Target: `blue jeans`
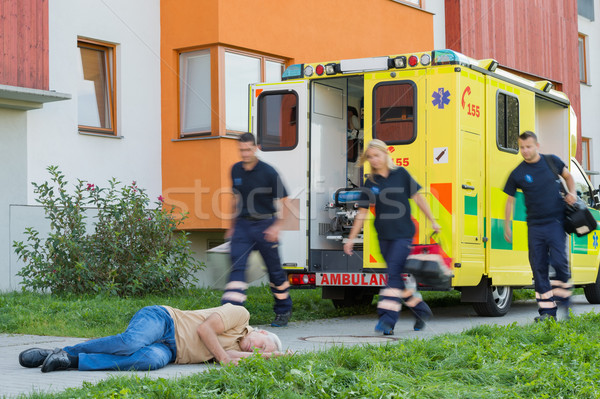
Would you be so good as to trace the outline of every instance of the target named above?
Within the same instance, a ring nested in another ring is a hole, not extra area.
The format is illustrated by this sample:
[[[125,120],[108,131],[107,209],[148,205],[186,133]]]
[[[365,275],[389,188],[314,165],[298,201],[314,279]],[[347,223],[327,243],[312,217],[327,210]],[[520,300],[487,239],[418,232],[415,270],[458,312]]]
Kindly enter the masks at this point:
[[[149,306],[141,309],[132,317],[125,332],[120,334],[91,340],[72,346],[63,348],[68,354],[79,358],[79,370],[83,371],[100,370],[151,370],[162,368],[176,359],[176,348],[174,323],[168,311],[163,306]]]

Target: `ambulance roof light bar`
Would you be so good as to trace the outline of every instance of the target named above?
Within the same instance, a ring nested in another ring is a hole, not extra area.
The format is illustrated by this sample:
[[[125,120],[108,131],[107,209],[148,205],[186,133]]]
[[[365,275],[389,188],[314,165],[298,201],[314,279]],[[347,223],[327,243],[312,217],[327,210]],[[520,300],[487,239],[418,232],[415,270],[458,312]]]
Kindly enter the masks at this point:
[[[475,62],[462,54],[456,52],[451,50],[434,50],[432,53],[432,59],[433,57],[432,65],[459,65],[468,66],[475,63]]]

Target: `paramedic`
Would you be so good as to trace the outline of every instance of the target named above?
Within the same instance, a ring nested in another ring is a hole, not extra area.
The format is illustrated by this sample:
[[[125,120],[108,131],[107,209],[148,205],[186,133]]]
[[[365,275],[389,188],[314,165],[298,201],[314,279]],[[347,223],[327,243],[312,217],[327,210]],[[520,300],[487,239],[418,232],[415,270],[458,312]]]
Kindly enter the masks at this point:
[[[289,292],[290,285],[286,274],[282,268],[278,250],[278,238],[282,220],[277,217],[276,200],[281,200],[281,205],[285,205],[287,193],[278,173],[273,167],[257,158],[256,154],[257,148],[255,138],[250,132],[240,135],[238,144],[242,161],[233,165],[231,173],[235,197],[234,204],[236,217],[226,235],[231,241],[231,259],[232,265],[229,279],[221,300],[221,304],[230,303],[243,306],[246,299],[247,284],[245,274],[248,258],[252,250],[258,250],[263,258],[268,270],[271,289],[274,299],[275,320],[270,325],[276,327],[286,327],[291,316],[292,302]]]
[[[378,236],[380,249],[388,268],[388,277],[387,286],[380,291],[378,306],[379,321],[374,330],[385,335],[392,335],[403,301],[415,315],[414,331],[424,329],[425,321],[433,315],[428,305],[414,294],[412,290],[406,289],[402,276],[403,267],[410,250],[413,237],[415,233],[415,227],[411,217],[409,198],[413,200],[430,221],[434,230],[439,233],[440,227],[433,217],[430,208],[423,196],[418,192],[421,187],[404,168],[395,166],[387,151],[387,145],[381,140],[375,139],[370,141],[360,160],[361,165],[368,160],[372,171],[365,184],[366,189],[361,196],[360,209],[347,241],[344,246],[345,253],[351,256],[354,242],[364,223],[370,204],[375,204],[375,226]]]
[[[516,189],[521,189],[524,195],[528,233],[529,261],[533,273],[539,316],[535,317],[535,322],[546,319],[557,319],[557,305],[568,316],[572,288],[567,253],[567,236],[563,227],[565,207],[565,202],[572,204],[576,202],[575,183],[565,164],[554,154],[550,158],[559,174],[564,178],[569,191],[563,199],[561,195],[561,184],[554,171],[547,162],[547,158],[539,153],[539,143],[535,134],[530,131],[525,131],[519,137],[518,141],[520,153],[524,160],[511,172],[505,185],[504,191],[508,196],[505,209],[504,237],[507,242],[512,242],[511,218],[515,202]],[[557,275],[550,281],[549,274],[550,258]]]

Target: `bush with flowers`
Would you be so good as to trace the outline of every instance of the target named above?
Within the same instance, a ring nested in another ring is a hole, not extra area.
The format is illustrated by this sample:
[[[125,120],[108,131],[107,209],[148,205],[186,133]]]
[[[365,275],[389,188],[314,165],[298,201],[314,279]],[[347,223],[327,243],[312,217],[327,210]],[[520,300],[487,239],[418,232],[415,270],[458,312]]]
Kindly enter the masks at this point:
[[[173,214],[173,208],[167,210],[161,195],[155,203],[156,207],[150,209],[150,200],[144,189],[139,188],[135,181],[129,185],[122,185],[113,178],[105,189],[79,179],[73,190],[68,190],[68,184],[63,173],[55,166],[49,166],[48,171],[52,179],[41,184],[33,183],[36,201],[44,207],[46,216],[50,223],[50,232],[46,238],[33,228],[26,228],[26,241],[12,243],[16,254],[25,264],[18,274],[22,279],[23,288],[57,293],[92,294],[107,294],[123,296],[135,296],[150,293],[166,293],[196,282],[195,273],[204,266],[193,257],[187,232],[175,230],[185,218],[184,214]],[[87,219],[92,219],[94,228],[88,228]]]

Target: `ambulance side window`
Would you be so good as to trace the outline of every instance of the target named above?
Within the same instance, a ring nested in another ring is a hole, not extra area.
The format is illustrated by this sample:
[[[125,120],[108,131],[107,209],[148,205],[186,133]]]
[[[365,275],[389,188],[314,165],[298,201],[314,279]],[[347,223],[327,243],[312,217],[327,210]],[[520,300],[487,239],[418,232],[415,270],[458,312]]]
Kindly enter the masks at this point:
[[[518,153],[519,122],[519,102],[518,97],[505,92],[498,91],[497,96],[497,144],[500,150],[513,153]]]
[[[408,144],[413,142],[416,138],[417,133],[415,119],[416,121],[416,87],[413,81],[403,81],[399,82],[386,82],[376,85],[374,89],[373,100],[374,104],[373,109],[373,137],[382,140],[388,144]]]
[[[594,205],[594,201],[591,189],[581,171],[575,163],[571,161],[571,173],[575,182],[576,191],[579,198],[581,198],[588,206],[593,207]]]
[[[286,91],[284,92],[272,92],[262,93],[258,99],[257,143],[262,151],[275,151],[292,150],[297,146],[298,140],[298,106],[298,98],[295,92]]]

